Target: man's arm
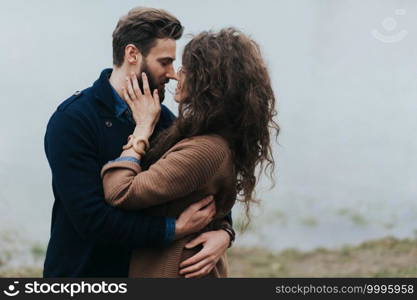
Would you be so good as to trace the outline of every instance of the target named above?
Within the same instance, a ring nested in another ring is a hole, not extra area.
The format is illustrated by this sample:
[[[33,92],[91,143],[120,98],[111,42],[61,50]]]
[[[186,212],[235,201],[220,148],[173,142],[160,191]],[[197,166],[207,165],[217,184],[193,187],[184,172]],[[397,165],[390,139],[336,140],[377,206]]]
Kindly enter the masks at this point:
[[[98,159],[96,139],[91,128],[81,116],[65,111],[56,111],[52,117],[48,125],[45,137],[45,150],[52,173],[53,183],[60,200],[74,227],[82,238],[113,242],[117,242],[132,248],[154,246],[163,244],[168,233],[166,229],[167,219],[163,217],[150,217],[137,212],[128,212],[109,206],[104,200],[100,175],[100,167]]]
[[[235,234],[231,224],[227,219],[231,219],[231,211],[221,223],[223,225],[217,229],[203,233],[185,245],[186,248],[190,249],[202,244],[202,249],[193,256],[181,262],[179,274],[187,278],[197,278],[205,276],[209,274],[215,266],[220,258],[224,255],[226,251],[231,245],[234,239]],[[219,229],[224,226],[228,229]]]

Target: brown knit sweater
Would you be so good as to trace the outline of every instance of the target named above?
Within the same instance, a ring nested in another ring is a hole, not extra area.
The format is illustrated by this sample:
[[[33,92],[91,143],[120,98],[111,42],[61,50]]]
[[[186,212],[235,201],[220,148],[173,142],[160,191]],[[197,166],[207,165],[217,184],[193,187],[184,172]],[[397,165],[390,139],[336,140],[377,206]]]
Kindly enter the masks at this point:
[[[204,231],[218,228],[224,217],[233,207],[236,197],[236,176],[232,160],[232,154],[225,139],[217,135],[205,135],[185,139],[179,142],[170,149],[154,164],[147,171],[142,171],[138,164],[128,161],[112,162],[105,165],[101,171],[106,201],[112,205],[130,210],[143,209],[147,215],[167,216],[176,218],[191,204],[209,195],[214,195],[217,210],[215,218]],[[180,263],[198,252],[202,248],[184,249],[185,244],[197,236],[197,233],[175,241],[165,248],[146,248],[134,250],[131,258],[129,274],[130,277],[182,277],[178,274]],[[227,277],[227,265],[225,254],[220,259],[208,277]]]

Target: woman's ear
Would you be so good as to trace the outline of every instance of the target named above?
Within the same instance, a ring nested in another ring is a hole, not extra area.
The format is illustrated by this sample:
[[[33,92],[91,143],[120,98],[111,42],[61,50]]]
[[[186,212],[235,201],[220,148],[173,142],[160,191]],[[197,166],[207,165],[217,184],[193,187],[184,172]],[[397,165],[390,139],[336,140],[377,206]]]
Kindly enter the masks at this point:
[[[128,63],[132,65],[141,65],[142,59],[142,55],[136,46],[132,44],[128,44],[125,48],[125,53],[124,60]]]

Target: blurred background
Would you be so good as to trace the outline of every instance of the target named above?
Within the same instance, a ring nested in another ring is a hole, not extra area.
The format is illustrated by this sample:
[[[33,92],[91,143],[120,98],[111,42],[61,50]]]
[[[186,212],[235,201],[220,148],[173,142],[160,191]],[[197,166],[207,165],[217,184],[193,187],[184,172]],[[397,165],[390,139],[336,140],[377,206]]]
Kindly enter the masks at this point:
[[[1,1],[0,22],[1,33],[0,46],[1,79],[0,146],[0,276],[39,276],[48,240],[53,200],[50,171],[43,150],[43,137],[48,119],[59,104],[76,91],[91,86],[103,68],[112,67],[111,34],[119,18],[133,7],[140,5],[166,9],[178,17],[186,28],[184,37],[178,42],[176,67],[180,66],[182,49],[192,34],[205,30],[234,26],[251,35],[260,45],[269,68],[278,101],[278,122],[283,130],[274,146],[277,185],[271,190],[268,178],[262,177],[256,193],[262,204],[253,210],[252,224],[247,231],[239,234],[230,254],[232,276],[417,276],[417,55],[417,2],[412,0],[363,1],[345,0],[323,0],[193,1],[105,1],[57,0],[29,1]],[[241,211],[236,207],[232,213],[238,230],[243,219]],[[177,106],[168,92],[164,103],[177,113]],[[173,81],[168,88],[173,91],[176,85]]]

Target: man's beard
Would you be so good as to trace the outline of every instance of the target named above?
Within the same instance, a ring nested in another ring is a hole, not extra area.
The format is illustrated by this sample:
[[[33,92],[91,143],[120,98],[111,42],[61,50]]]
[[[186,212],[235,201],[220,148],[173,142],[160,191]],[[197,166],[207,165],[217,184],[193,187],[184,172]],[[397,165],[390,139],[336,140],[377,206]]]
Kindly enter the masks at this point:
[[[141,65],[141,69],[139,74],[137,75],[138,79],[139,86],[143,94],[143,82],[141,74],[144,71],[147,76],[147,77],[150,89],[152,96],[155,89],[158,89],[158,94],[160,102],[162,103],[164,99],[165,93],[165,85],[163,84],[157,84],[157,82],[154,77],[151,73],[146,62],[146,60],[143,60]]]

